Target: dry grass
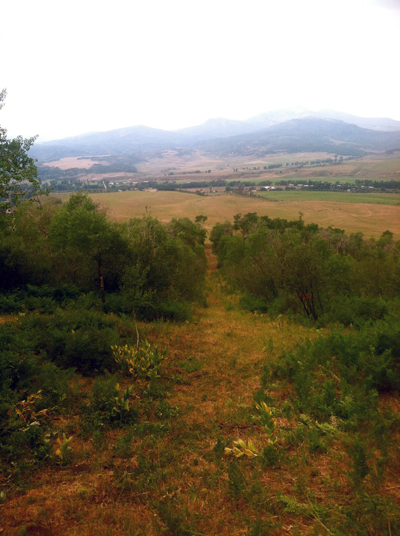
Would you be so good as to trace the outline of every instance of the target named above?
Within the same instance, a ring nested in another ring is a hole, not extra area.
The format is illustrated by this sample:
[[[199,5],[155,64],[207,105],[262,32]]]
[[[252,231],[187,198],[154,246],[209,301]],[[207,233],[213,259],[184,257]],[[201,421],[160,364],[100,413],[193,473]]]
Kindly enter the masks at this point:
[[[2,528],[5,534],[18,534],[18,529],[26,525],[30,534],[75,535],[159,534],[159,527],[163,522],[150,506],[151,501],[167,503],[172,500],[188,511],[193,518],[202,513],[196,528],[208,535],[238,535],[245,534],[242,522],[238,521],[236,514],[240,504],[233,507],[226,495],[227,473],[210,458],[218,436],[225,437],[228,441],[251,434],[261,449],[265,440],[261,431],[251,431],[252,427],[244,422],[239,412],[248,412],[253,405],[252,394],[259,386],[260,365],[264,361],[269,339],[274,339],[274,350],[267,359],[274,359],[278,352],[307,336],[314,336],[308,330],[281,323],[267,321],[267,317],[243,314],[237,310],[227,311],[222,304],[230,301],[220,292],[216,273],[211,276],[210,286],[214,290],[210,296],[208,309],[199,309],[197,323],[180,325],[164,324],[144,327],[150,339],[169,349],[169,371],[180,370],[178,365],[192,355],[203,365],[200,371],[188,374],[184,385],[176,385],[168,400],[171,405],[180,407],[180,417],[169,435],[158,440],[154,438],[134,439],[132,458],[119,460],[112,448],[121,432],[110,431],[101,450],[96,450],[91,441],[74,439],[75,459],[73,465],[64,469],[48,469],[37,473],[24,492],[13,494],[1,508]],[[166,452],[172,452],[171,460],[164,469],[162,480],[153,488],[139,489],[133,477],[125,477],[125,489],[120,487],[124,481],[124,472],[130,473],[137,468],[137,456],[145,450],[152,459],[162,459]],[[272,471],[263,475],[262,484],[274,490],[283,490],[279,479]],[[250,509],[249,514],[254,517],[257,513]],[[208,257],[215,263],[209,251]],[[288,483],[293,479],[287,475]],[[209,484],[214,477],[214,485]]]
[[[395,152],[391,155],[378,153],[332,165],[308,166],[301,167],[291,164],[332,158],[333,154],[323,153],[297,153],[293,154],[281,153],[259,157],[255,155],[235,156],[219,156],[206,154],[199,151],[186,151],[166,150],[154,157],[148,158],[136,164],[137,174],[122,173],[109,175],[105,174],[86,176],[87,179],[119,177],[121,179],[164,179],[189,181],[196,180],[236,179],[247,180],[310,178],[318,177],[326,180],[339,179],[353,180],[357,178],[361,179],[390,180],[400,179],[400,151]],[[44,165],[64,169],[77,168],[86,169],[99,162],[75,157],[67,157]],[[282,169],[264,170],[263,167],[271,164],[283,164]],[[204,173],[211,169],[211,174]],[[234,168],[239,171],[233,173]],[[200,174],[193,173],[200,170]],[[173,172],[173,176],[168,175]]]
[[[102,163],[103,165],[107,165],[107,163],[92,160],[87,158],[87,159],[79,157],[66,157],[58,160],[42,164],[45,166],[52,167],[56,167],[65,170],[73,168],[88,169],[95,164]]]
[[[233,179],[238,178],[249,180],[290,178],[299,177],[321,177],[330,179],[348,177],[374,179],[400,179],[400,153],[396,151],[393,155],[379,154],[369,155],[365,157],[332,165],[295,167],[294,163],[332,158],[332,154],[324,153],[299,153],[291,154],[283,153],[265,156],[261,158],[254,155],[238,156],[212,156],[198,151],[183,153],[171,150],[163,152],[158,156],[136,164],[139,178],[145,178],[195,180]],[[266,171],[262,168],[271,164],[282,164],[284,168]],[[202,171],[201,175],[191,175],[195,171]],[[204,172],[211,169],[212,173],[204,176]],[[168,176],[171,171],[175,176]],[[238,169],[237,173],[232,171]]]
[[[368,236],[377,237],[387,230],[393,232],[398,239],[400,235],[400,206],[376,205],[361,203],[345,203],[325,201],[289,201],[270,202],[266,200],[229,194],[210,196],[205,197],[192,194],[177,192],[145,191],[103,194],[92,194],[92,198],[108,210],[109,216],[117,221],[126,221],[134,217],[141,217],[147,212],[164,222],[169,221],[173,218],[188,217],[192,219],[197,215],[202,214],[208,216],[207,225],[208,231],[216,222],[232,221],[234,214],[241,213],[256,212],[259,216],[267,215],[272,218],[297,219],[302,211],[305,223],[316,223],[324,227],[332,226],[343,229],[349,232],[362,232]]]
[[[169,420],[170,432],[161,436],[148,435],[133,438],[131,452],[124,458],[115,449],[116,441],[125,432],[112,430],[103,435],[101,446],[90,439],[78,438],[79,416],[64,422],[74,436],[74,458],[71,466],[33,471],[31,478],[26,473],[24,488],[11,494],[0,508],[1,534],[15,535],[22,534],[21,527],[26,526],[29,534],[48,536],[74,535],[91,536],[183,534],[204,534],[208,536],[242,536],[251,534],[249,527],[259,517],[281,524],[268,535],[322,534],[319,516],[298,516],[272,506],[277,492],[296,498],[302,503],[311,495],[319,505],[328,505],[335,501],[344,506],[351,493],[345,471],[349,463],[339,442],[332,442],[327,453],[307,453],[299,446],[285,445],[286,463],[274,468],[256,466],[252,460],[241,460],[240,471],[248,481],[259,482],[259,491],[254,491],[254,497],[264,497],[262,504],[254,503],[242,496],[232,499],[229,495],[229,461],[219,460],[214,451],[218,437],[230,446],[235,438],[252,439],[261,452],[266,443],[265,432],[248,418],[255,413],[253,394],[259,387],[263,363],[275,360],[283,349],[290,349],[294,343],[316,338],[315,330],[288,323],[280,319],[272,322],[267,316],[244,313],[237,308],[235,297],[225,293],[216,270],[216,261],[208,246],[209,273],[208,278],[209,292],[208,307],[199,309],[194,323],[180,325],[167,323],[141,324],[138,328],[152,341],[170,350],[165,372],[170,376],[180,373],[185,381],[176,383],[166,399],[170,405],[179,408],[179,417]],[[190,531],[165,532],[165,519],[160,513],[160,506],[170,506],[191,522]],[[398,468],[392,467],[386,486],[386,496],[399,501]],[[287,398],[287,389],[280,384],[270,384],[268,392],[279,403]],[[185,363],[190,363],[191,355],[199,364],[198,370],[185,372]],[[390,402],[395,412],[400,410],[399,398],[386,396],[385,404]],[[281,417],[278,421],[278,430],[290,426],[289,420]]]

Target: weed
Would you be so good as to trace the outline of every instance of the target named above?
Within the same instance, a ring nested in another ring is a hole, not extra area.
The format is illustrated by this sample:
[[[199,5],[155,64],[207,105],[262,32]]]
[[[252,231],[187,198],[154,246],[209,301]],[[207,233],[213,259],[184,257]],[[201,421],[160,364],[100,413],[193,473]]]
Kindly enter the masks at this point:
[[[171,536],[204,536],[204,533],[195,530],[187,523],[183,520],[183,516],[179,513],[175,513],[172,505],[160,502],[155,505],[159,515],[161,519],[165,525]]]
[[[176,406],[171,406],[168,402],[164,401],[160,401],[155,410],[155,415],[161,420],[174,418],[178,417],[180,413],[180,409]]]
[[[367,465],[368,455],[367,457],[365,442],[358,435],[351,444],[348,450],[348,453],[351,459],[352,463],[352,468],[349,475],[353,482],[354,487],[357,491],[360,488],[365,477],[369,474],[370,470],[369,466]]]
[[[141,347],[136,348],[132,346],[111,346],[115,362],[122,375],[132,376],[136,379],[155,379],[161,375],[161,366],[162,362],[165,358],[166,350],[161,351],[157,345],[152,348],[149,342],[145,341]]]
[[[262,460],[264,464],[268,467],[273,467],[277,466],[280,462],[281,456],[280,451],[273,445],[267,445],[264,449],[262,455]]]
[[[228,493],[232,499],[236,500],[240,498],[245,496],[246,488],[247,488],[245,480],[239,466],[235,460],[228,465]]]
[[[232,455],[238,458],[242,457],[244,455],[249,458],[253,458],[258,456],[258,452],[252,440],[248,440],[247,444],[241,439],[236,440],[238,441],[233,441],[234,446],[232,449],[225,446],[225,455],[230,456]]]
[[[254,522],[250,523],[249,527],[249,531],[246,536],[268,536],[273,530],[278,529],[282,527],[282,523],[275,523],[269,520],[264,521],[259,518]]]
[[[60,459],[61,464],[64,466],[68,465],[71,461],[72,456],[73,452],[70,446],[73,440],[72,436],[68,438],[66,436],[63,432],[62,441],[59,437],[57,440],[59,447],[55,452],[55,453]]]
[[[182,361],[176,362],[177,366],[182,367],[185,371],[185,372],[189,374],[195,372],[197,372],[203,367],[203,363],[195,358],[195,356],[191,355],[192,356],[188,356],[186,361]]]
[[[115,455],[119,457],[124,459],[132,457],[132,441],[134,434],[134,428],[130,428],[124,436],[118,437],[116,443],[113,448]]]
[[[32,424],[33,422],[37,422],[40,417],[48,415],[48,408],[40,411],[36,411],[35,405],[37,400],[39,400],[43,397],[40,395],[41,391],[39,391],[35,394],[32,394],[28,396],[26,400],[23,400],[14,406],[7,414],[12,415],[13,410],[14,410],[19,419],[23,421],[26,424]]]
[[[134,388],[128,386],[122,391],[116,377],[112,376],[107,379],[97,378],[93,385],[89,406],[83,404],[81,408],[87,420],[97,423],[109,424],[117,427],[135,423],[139,417],[138,409],[132,405],[131,401],[134,392]]]
[[[222,457],[224,456],[225,450],[227,444],[224,439],[223,437],[219,436],[215,445],[213,449],[213,451],[217,460],[217,461],[221,461]]]
[[[270,409],[263,400],[259,405],[257,404],[256,406],[260,413],[260,420],[263,427],[268,437],[269,444],[275,444],[277,440],[276,429],[276,419],[272,415],[271,409]]]
[[[276,499],[277,503],[283,508],[284,512],[291,514],[298,515],[307,515],[310,508],[306,505],[298,502],[294,497],[290,497],[280,493],[276,493]]]

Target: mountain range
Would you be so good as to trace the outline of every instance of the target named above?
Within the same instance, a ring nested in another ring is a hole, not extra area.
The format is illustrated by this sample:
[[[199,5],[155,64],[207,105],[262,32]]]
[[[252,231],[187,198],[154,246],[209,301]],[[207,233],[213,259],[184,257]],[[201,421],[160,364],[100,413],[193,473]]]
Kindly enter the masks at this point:
[[[326,152],[341,155],[359,156],[376,151],[400,150],[400,121],[384,118],[363,118],[339,112],[329,111],[314,112],[306,109],[292,109],[264,113],[244,121],[230,120],[221,118],[211,119],[200,125],[173,131],[169,131],[142,126],[129,127],[103,132],[94,132],[68,138],[36,144],[29,153],[41,163],[69,156],[84,156],[130,154],[138,160],[161,151],[182,148],[189,150],[199,150],[211,153],[240,155],[247,154],[269,154],[277,152]]]

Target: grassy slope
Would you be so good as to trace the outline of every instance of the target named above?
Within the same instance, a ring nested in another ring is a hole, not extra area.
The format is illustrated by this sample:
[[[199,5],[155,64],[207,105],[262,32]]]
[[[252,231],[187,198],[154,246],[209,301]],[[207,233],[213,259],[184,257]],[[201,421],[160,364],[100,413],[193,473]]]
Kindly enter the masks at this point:
[[[197,323],[178,325],[159,323],[139,326],[142,335],[168,349],[167,374],[182,374],[184,381],[175,385],[167,400],[175,414],[153,417],[153,421],[168,424],[169,434],[134,437],[130,447],[118,448],[118,441],[127,431],[109,431],[94,441],[75,438],[72,464],[64,469],[45,469],[29,481],[29,472],[21,477],[28,485],[24,491],[10,496],[0,510],[1,524],[5,534],[24,534],[17,529],[25,525],[30,527],[29,534],[54,535],[159,535],[168,523],[171,534],[194,534],[234,536],[266,533],[255,532],[254,524],[259,517],[281,527],[267,534],[326,534],[321,530],[320,509],[311,515],[292,513],[285,507],[276,506],[276,493],[280,492],[307,506],[311,496],[321,507],[335,508],[344,503],[350,492],[344,472],[349,460],[333,440],[328,451],[309,452],[303,445],[285,445],[285,462],[271,469],[248,459],[240,460],[240,474],[235,476],[229,460],[221,457],[223,450],[215,451],[217,440],[230,447],[236,438],[251,439],[261,451],[267,442],[259,425],[251,424],[251,415],[255,414],[253,392],[259,388],[262,365],[276,359],[283,348],[288,349],[296,342],[317,337],[315,330],[287,324],[281,320],[272,322],[267,317],[244,314],[235,307],[235,300],[222,292],[215,269],[215,260],[208,249],[209,265],[209,308],[199,309]],[[72,417],[58,417],[56,425],[74,436],[79,429],[79,415]],[[400,493],[396,472],[391,472],[386,481],[386,496],[399,501]],[[272,384],[267,391],[277,401],[286,399],[288,389],[284,385]],[[165,514],[165,508],[172,508],[175,516],[180,515],[181,523]],[[285,418],[277,418],[278,430],[290,425]],[[389,400],[398,411],[399,397]],[[246,481],[246,491],[240,491],[241,478]],[[238,483],[237,496],[233,495],[235,478]]]
[[[68,526],[68,534],[156,534],[160,518],[151,512],[150,501],[176,501],[195,518],[201,512],[201,522],[196,526],[207,534],[242,534],[244,524],[239,520],[226,495],[226,468],[216,466],[212,453],[218,437],[223,436],[229,441],[247,433],[241,431],[244,416],[252,405],[252,394],[259,386],[260,369],[269,340],[273,337],[275,350],[268,356],[271,360],[283,347],[287,348],[309,332],[294,326],[281,326],[250,315],[243,315],[237,311],[226,311],[222,304],[230,301],[219,293],[217,279],[210,279],[210,287],[216,289],[210,299],[210,307],[199,311],[200,316],[197,324],[183,325],[159,324],[143,327],[149,338],[170,349],[169,365],[185,362],[192,355],[199,369],[185,374],[186,385],[177,385],[167,402],[180,408],[180,418],[172,423],[172,432],[167,436],[134,439],[132,455],[129,459],[120,459],[112,449],[122,432],[109,432],[101,448],[96,450],[90,442],[75,441],[76,456],[73,467],[53,473],[46,470],[38,476],[26,493],[11,498],[2,509],[4,528],[14,534],[12,527],[35,522],[40,526],[51,528],[51,534],[64,534]],[[137,490],[127,493],[115,488],[117,481],[114,473],[132,472],[137,465],[139,456],[146,456],[162,464],[157,469],[154,483],[149,486],[142,482]],[[264,483],[278,488],[282,475],[275,476],[271,473],[264,476]],[[133,532],[122,532],[126,524],[132,524]],[[248,512],[254,518],[256,512]]]

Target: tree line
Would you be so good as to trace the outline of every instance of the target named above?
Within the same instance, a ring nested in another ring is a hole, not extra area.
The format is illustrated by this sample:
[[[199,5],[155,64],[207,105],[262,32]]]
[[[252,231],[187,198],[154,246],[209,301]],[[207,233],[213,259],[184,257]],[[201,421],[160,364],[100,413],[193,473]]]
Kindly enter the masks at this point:
[[[150,216],[135,218],[124,224],[118,224],[108,220],[105,212],[84,193],[75,193],[63,205],[59,200],[51,198],[40,204],[21,203],[12,214],[2,214],[0,222],[2,237],[0,245],[0,292],[9,293],[28,286],[59,288],[72,284],[81,293],[95,292],[106,310],[128,313],[135,311],[139,317],[154,318],[164,314],[173,316],[177,305],[202,299],[206,263],[204,250],[205,232],[200,221],[194,222],[186,218],[174,219],[167,225]]]

